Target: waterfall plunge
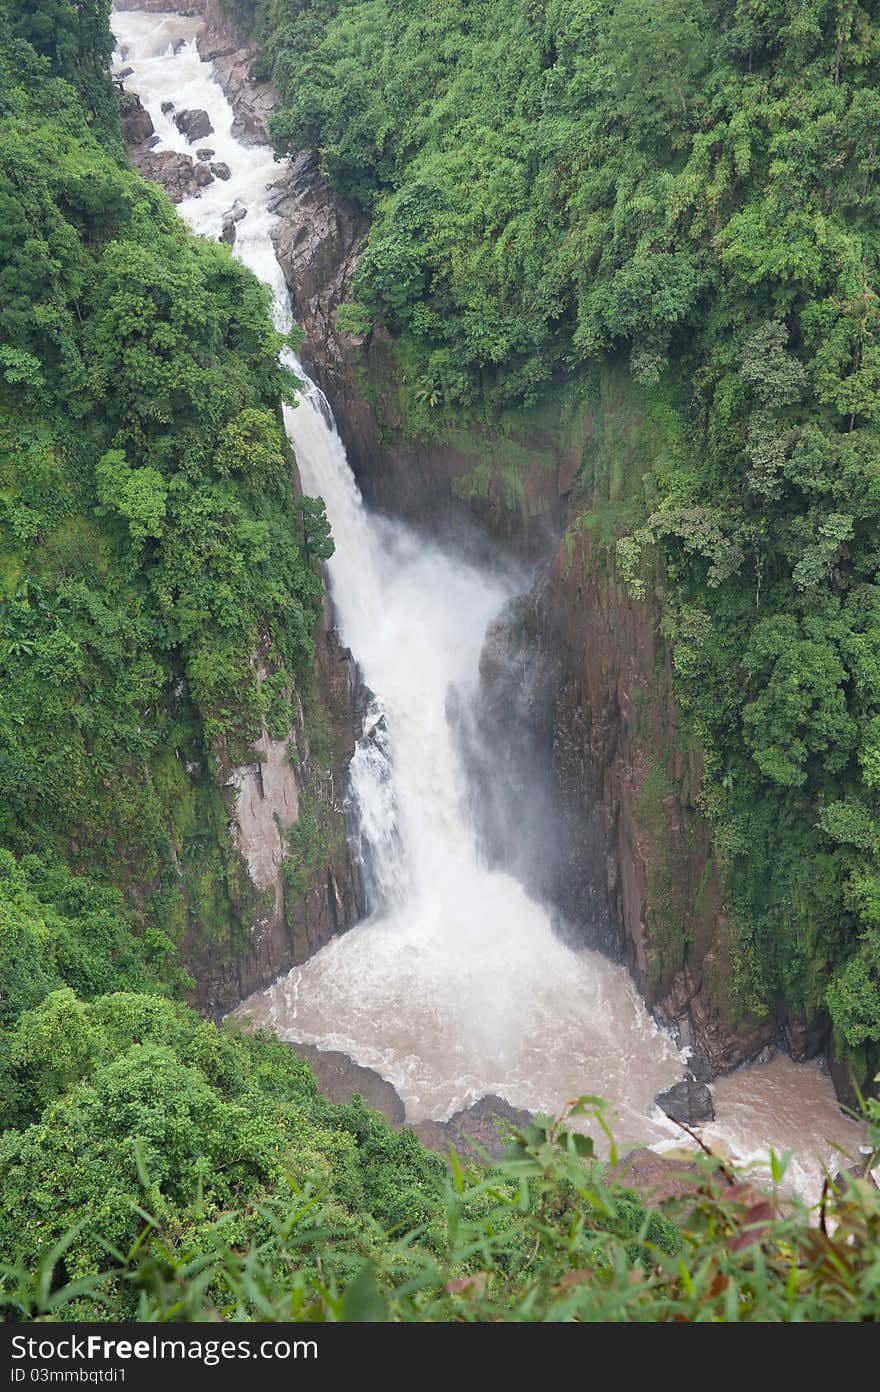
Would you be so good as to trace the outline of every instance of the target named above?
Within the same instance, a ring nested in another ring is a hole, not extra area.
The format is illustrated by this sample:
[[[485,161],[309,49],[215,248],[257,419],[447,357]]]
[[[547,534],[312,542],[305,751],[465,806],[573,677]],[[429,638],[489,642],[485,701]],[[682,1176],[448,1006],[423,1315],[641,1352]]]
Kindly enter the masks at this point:
[[[483,866],[465,799],[465,777],[446,705],[450,691],[465,701],[473,693],[485,627],[523,583],[523,576],[474,567],[394,522],[367,513],[320,391],[307,381],[298,407],[284,414],[306,492],[324,497],[338,549],[327,569],[337,624],[377,699],[353,762],[350,781],[362,845],[368,850],[375,907],[373,915],[241,1007],[241,1012],[270,1025],[283,1037],[343,1051],[389,1078],[404,1099],[409,1119],[444,1116],[490,1092],[526,1108],[554,1111],[579,1092],[604,1094],[616,1107],[618,1140],[662,1143],[680,1135],[651,1105],[654,1094],[682,1075],[683,1061],[666,1034],[652,1022],[624,970],[591,952],[574,952],[554,936],[548,915],[513,878]],[[238,227],[235,254],[271,287],[279,328],[291,324],[287,290],[272,247],[271,186],[281,172],[267,147],[244,147],[232,134],[233,111],[194,44],[197,20],[127,11],[113,16],[114,32],[133,74],[125,85],[142,96],[163,147],[193,153],[161,104],[207,109],[215,132],[207,142],[232,171],[229,183],[216,182],[178,209],[194,230],[216,239],[224,213],[238,197],[249,211]],[[803,1163],[794,1176],[800,1187],[811,1189],[834,1140],[854,1148],[859,1136],[834,1109],[830,1086],[815,1067],[780,1059],[761,1069],[744,1070],[718,1085],[716,1136],[727,1137],[743,1155],[796,1144]]]

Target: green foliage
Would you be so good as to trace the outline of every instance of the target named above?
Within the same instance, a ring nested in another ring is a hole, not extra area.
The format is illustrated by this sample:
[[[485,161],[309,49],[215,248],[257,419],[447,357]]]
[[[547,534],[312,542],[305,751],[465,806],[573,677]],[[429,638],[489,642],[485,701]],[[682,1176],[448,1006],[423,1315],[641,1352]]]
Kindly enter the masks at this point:
[[[73,993],[88,998],[108,991],[156,989],[162,979],[172,987],[186,984],[186,979],[171,966],[172,943],[154,928],[146,931],[135,923],[118,890],[103,888],[82,877],[71,875],[67,869],[29,854],[18,861],[7,851],[0,852],[0,1128],[21,1124],[30,1116],[35,1104],[34,1088],[21,1075],[19,1047],[30,1047],[17,1034],[23,1013],[35,1010],[53,991],[59,1003],[56,1058],[47,1060],[61,1083],[46,1083],[48,1090],[62,1085],[67,1076],[65,1060],[70,1050],[76,1050],[77,1024],[81,1008]]]
[[[369,1254],[384,1230],[420,1230],[424,1242],[438,1242],[443,1228],[442,1163],[422,1149],[411,1133],[398,1135],[356,1100],[344,1107],[328,1106],[317,1092],[311,1073],[280,1042],[216,1029],[186,1008],[150,995],[115,993],[84,1003],[66,988],[50,992],[38,1007],[23,1011],[10,1037],[9,1071],[30,1103],[30,1114],[0,1140],[0,1253],[4,1262],[36,1268],[46,1247],[55,1245],[75,1221],[79,1230],[65,1248],[64,1268],[73,1281],[115,1272],[116,1256],[136,1245],[146,1207],[153,1227],[178,1250],[211,1251],[217,1231],[233,1243],[267,1235],[267,1212],[280,1213],[301,1195],[320,1194],[322,1239],[308,1254],[309,1270],[344,1273],[354,1257]],[[132,1318],[137,1310],[135,1290],[115,1278],[104,1286],[106,1304],[88,1305],[90,1313]],[[339,1246],[333,1253],[322,1244],[332,1232]]]
[[[833,646],[824,639],[826,630],[819,620],[808,620],[802,625],[808,636],[802,637],[796,620],[788,614],[762,620],[755,627],[743,662],[747,671],[754,674],[760,694],[743,708],[744,732],[760,770],[775,782],[788,786],[802,786],[807,780],[806,763],[810,756],[821,755],[828,772],[835,772],[845,765],[855,739],[855,723],[847,710],[843,686],[848,675]]]
[[[127,521],[131,538],[142,541],[150,537],[161,538],[166,513],[167,491],[161,474],[149,465],[135,470],[129,467],[121,450],[110,450],[97,462],[96,473],[98,497],[106,510],[116,512]]]
[[[0,844],[24,853],[37,844],[94,878],[122,886],[159,942],[184,936],[187,906],[203,912],[202,929],[233,938],[237,892],[228,872],[226,817],[210,778],[194,788],[184,769],[209,769],[216,752],[245,750],[269,714],[276,730],[295,687],[310,683],[313,626],[322,606],[319,564],[333,549],[322,505],[296,498],[292,463],[278,405],[291,397],[291,376],[277,362],[283,339],[272,329],[266,290],[221,247],[190,237],[164,195],[125,167],[100,94],[114,101],[106,71],[112,46],[108,0],[0,5],[0,684]],[[274,701],[263,690],[251,658],[259,646],[272,670]]]
[[[0,5],[0,24],[9,22],[11,34],[24,41],[41,57],[52,74],[69,82],[77,89],[86,118],[106,135],[120,137],[119,120],[107,78],[113,45],[109,24],[111,0],[1,0]]]
[[[170,1161],[144,1141],[129,1148],[127,1166],[144,1192],[132,1225],[139,1235],[126,1250],[102,1252],[95,1269],[87,1270],[88,1232],[105,1228],[112,1214],[99,1210],[52,1242],[45,1232],[29,1261],[8,1262],[0,1275],[6,1309],[19,1317],[116,1318],[132,1310],[140,1320],[556,1322],[742,1322],[869,1321],[876,1318],[880,1199],[869,1183],[853,1179],[828,1187],[818,1214],[759,1189],[717,1161],[703,1158],[680,1177],[683,1196],[653,1211],[594,1156],[591,1138],[581,1130],[585,1116],[606,1130],[599,1099],[585,1098],[556,1122],[544,1117],[514,1135],[504,1161],[481,1173],[464,1171],[455,1155],[445,1179],[441,1163],[364,1112],[372,1144],[352,1117],[342,1123],[348,1144],[331,1152],[331,1132],[314,1130],[315,1153],[334,1154],[334,1170],[297,1183],[299,1151],[294,1149],[288,1191],[248,1215],[250,1242],[242,1241],[241,1210],[210,1217],[211,1187],[183,1214],[168,1214],[169,1173],[197,1169],[178,1142],[169,1144]],[[178,1122],[188,1111],[206,1126],[206,1149],[225,1154],[229,1143],[216,1130],[221,1119],[236,1128],[235,1090],[212,1104],[202,1068],[173,1063],[150,1044],[158,1072],[154,1096],[161,1098],[173,1076],[180,1091],[161,1104]],[[347,1207],[346,1184],[358,1186],[366,1204],[376,1181],[391,1188],[396,1174],[402,1191],[423,1185],[437,1229],[432,1239],[423,1226],[390,1232],[386,1211],[374,1222]],[[295,1096],[304,1116],[315,1105],[323,1122],[352,1109],[321,1109],[305,1079],[282,1080],[286,1069],[274,1059],[261,1069],[264,1086],[271,1076],[279,1129]],[[252,1164],[265,1163],[260,1122],[247,1129],[246,1153]],[[141,1092],[125,1095],[128,1124],[142,1125]],[[112,1098],[117,1077],[112,1064],[94,1083],[95,1092]],[[871,1111],[874,1157],[880,1144],[880,1117],[874,1103]],[[260,1092],[251,1089],[246,1101],[263,1118]],[[71,1127],[75,1118],[54,1110],[52,1119]],[[774,1179],[784,1175],[785,1160],[773,1157]],[[171,1140],[152,1117],[153,1137]],[[239,1196],[260,1179],[252,1169]],[[24,1221],[32,1227],[33,1198]]]
[[[366,306],[356,302],[344,302],[338,306],[336,314],[336,327],[338,332],[358,338],[364,338],[369,332],[372,325],[372,318]]]
[[[327,561],[333,555],[335,548],[331,533],[330,525],[326,516],[325,506],[322,498],[303,497],[298,501],[303,523],[304,544],[307,555],[317,562]]]
[[[119,890],[99,887],[84,877],[72,876],[66,868],[29,854],[17,861],[9,852],[0,850],[0,912],[3,924],[0,943],[3,964],[0,1003],[0,1028],[9,1029],[23,1011],[37,1006],[50,991],[65,983],[84,998],[117,989],[142,989],[154,984],[168,946],[156,935],[140,936]]]

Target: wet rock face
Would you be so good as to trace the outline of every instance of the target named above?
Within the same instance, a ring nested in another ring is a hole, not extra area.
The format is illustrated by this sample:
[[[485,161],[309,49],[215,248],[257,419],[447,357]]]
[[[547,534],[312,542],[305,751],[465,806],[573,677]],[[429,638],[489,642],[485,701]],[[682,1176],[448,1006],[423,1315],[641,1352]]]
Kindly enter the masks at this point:
[[[195,161],[188,155],[172,151],[157,151],[153,148],[160,138],[154,132],[153,122],[137,94],[127,92],[121,95],[120,106],[123,128],[129,159],[145,178],[162,186],[174,202],[178,203],[189,197],[198,195],[201,189],[213,182],[214,175],[207,164]]]
[[[516,876],[534,896],[548,903],[554,899],[559,879],[558,800],[552,774],[553,726],[553,693],[558,669],[554,656],[536,628],[532,595],[513,600],[500,617],[488,626],[480,659],[480,682],[477,700],[454,721],[462,746],[475,825],[487,863]]]
[[[657,1095],[655,1101],[658,1107],[674,1121],[687,1125],[695,1125],[714,1120],[715,1114],[711,1091],[705,1083],[689,1080],[676,1084],[668,1090]]]
[[[250,49],[236,50],[231,54],[214,55],[215,74],[232,102],[234,110],[232,133],[245,144],[270,144],[269,123],[272,113],[281,102],[277,91],[268,83],[254,81],[250,76],[254,55]],[[212,57],[210,37],[199,41],[199,50],[203,57]]]
[[[251,880],[259,891],[271,891],[274,899],[273,908],[278,912],[282,906],[283,887],[279,870],[285,856],[285,833],[299,817],[299,792],[287,749],[287,740],[274,740],[263,734],[253,745],[256,762],[234,767],[230,781],[235,790],[235,833],[239,850],[247,866]]]
[[[724,879],[714,857],[709,830],[699,811],[701,764],[678,740],[670,658],[659,640],[656,606],[629,598],[586,528],[539,570],[531,592],[506,619],[507,635],[489,633],[481,671],[489,727],[496,741],[515,749],[515,730],[506,732],[525,712],[536,727],[553,731],[549,759],[555,786],[556,881],[547,894],[582,940],[625,962],[652,1012],[692,1051],[693,1071],[702,1082],[756,1058],[762,1049],[779,1041],[781,1029],[795,1057],[811,1057],[822,1048],[822,1025],[808,1028],[781,1010],[759,1019],[745,1016],[732,996],[734,974],[726,916]],[[534,673],[544,674],[545,686],[535,685]],[[503,661],[496,659],[500,636]]]
[[[580,946],[595,947],[620,960],[625,955],[621,928],[615,917],[609,882],[608,830],[601,777],[593,777],[582,720],[570,732],[559,718],[559,694],[566,681],[561,629],[552,567],[541,568],[530,593],[514,600],[487,631],[480,662],[480,681],[476,718],[479,734],[473,753],[479,789],[474,797],[477,826],[489,857],[524,880],[530,891],[553,906],[567,937]],[[572,798],[572,782],[578,791],[577,799]],[[584,662],[594,657],[587,648]]]
[[[144,177],[161,185],[176,204],[196,194],[214,180],[209,167],[192,160],[189,156],[171,151],[149,151],[135,156],[130,150],[130,156]]]
[[[269,118],[280,102],[280,96],[271,84],[253,77],[254,62],[258,55],[257,45],[244,40],[223,15],[216,0],[188,0],[192,7],[189,13],[197,13],[204,21],[197,37],[197,47],[202,58],[213,63],[216,78],[229,99],[234,111],[232,133],[244,143],[269,143]]]
[[[307,334],[305,357],[320,369],[321,380],[340,379],[346,370],[341,347],[334,334],[335,310],[347,297],[366,227],[363,219],[334,195],[320,174],[318,152],[306,149],[293,157],[276,185],[269,207],[280,219],[273,236],[277,256],[293,296],[297,319]]]
[[[177,128],[186,138],[191,143],[203,139],[213,134],[214,129],[206,111],[199,109],[185,109],[175,113],[173,120]]]
[[[451,1146],[464,1158],[485,1162],[487,1154],[493,1161],[502,1158],[509,1146],[511,1129],[521,1129],[533,1119],[530,1113],[513,1107],[504,1099],[490,1095],[461,1110],[444,1122],[429,1120],[418,1123],[412,1129],[428,1149],[447,1152]]]
[[[143,106],[138,95],[125,93],[120,104],[124,140],[127,146],[137,146],[149,141],[154,134],[154,125],[148,112]]]
[[[215,747],[216,775],[227,810],[236,869],[232,891],[242,936],[224,952],[206,938],[197,921],[192,923],[181,955],[197,985],[192,1004],[216,1018],[324,946],[334,935],[349,928],[365,911],[362,886],[347,843],[343,792],[356,737],[351,656],[331,630],[321,629],[316,637],[315,688],[332,730],[330,765],[312,760],[302,707],[295,701],[294,722],[285,741],[270,740],[266,731],[254,744],[254,763],[234,763],[222,746]],[[287,851],[284,829],[296,823],[302,794],[308,796],[325,835],[304,884],[293,890],[286,881],[283,867]],[[260,652],[254,655],[260,681],[266,678]]]
[[[404,1104],[393,1086],[372,1069],[358,1064],[345,1054],[337,1051],[322,1050],[313,1045],[298,1043],[287,1043],[292,1052],[311,1067],[321,1092],[328,1101],[338,1104],[346,1104],[356,1095],[360,1096],[368,1107],[385,1115],[394,1126],[402,1125],[405,1119]]]

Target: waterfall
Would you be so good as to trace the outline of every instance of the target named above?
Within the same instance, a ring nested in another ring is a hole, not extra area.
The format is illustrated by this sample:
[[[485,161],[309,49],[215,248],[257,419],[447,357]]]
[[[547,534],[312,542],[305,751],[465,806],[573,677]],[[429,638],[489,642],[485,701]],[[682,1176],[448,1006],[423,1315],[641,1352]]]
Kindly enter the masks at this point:
[[[515,569],[474,565],[402,524],[366,510],[325,398],[290,355],[290,366],[304,382],[297,407],[283,411],[305,492],[324,498],[337,549],[326,571],[340,637],[354,654],[373,697],[351,768],[350,786],[356,845],[366,870],[371,916],[241,1007],[284,1037],[342,1051],[391,1080],[405,1102],[408,1119],[441,1118],[491,1092],[519,1106],[553,1112],[580,1093],[600,1093],[616,1108],[615,1133],[621,1142],[666,1143],[681,1136],[653,1106],[654,1095],[682,1075],[685,1061],[669,1036],[652,1021],[624,969],[589,951],[574,951],[554,934],[549,914],[515,879],[481,862],[451,711],[473,698],[485,628],[526,581]],[[271,187],[283,172],[266,147],[244,147],[232,134],[232,109],[195,47],[196,21],[127,11],[113,16],[118,45],[133,73],[126,82],[148,108],[162,147],[192,152],[161,103],[207,110],[215,130],[208,143],[232,171],[229,183],[215,182],[178,210],[194,230],[215,239],[233,199],[248,209],[236,232],[235,255],[270,286],[278,328],[292,325],[288,292],[272,246]],[[776,1119],[785,1111],[770,1100],[762,1113],[747,1109],[760,1084],[728,1082],[737,1147],[746,1152],[771,1143],[781,1151],[798,1127],[816,1165],[826,1156],[831,1090],[815,1069],[799,1070],[786,1059],[777,1087],[797,1096],[785,1067],[807,1083],[783,1134]],[[820,1093],[827,1105],[821,1132],[808,1119]],[[722,1109],[715,1132],[725,1135]]]

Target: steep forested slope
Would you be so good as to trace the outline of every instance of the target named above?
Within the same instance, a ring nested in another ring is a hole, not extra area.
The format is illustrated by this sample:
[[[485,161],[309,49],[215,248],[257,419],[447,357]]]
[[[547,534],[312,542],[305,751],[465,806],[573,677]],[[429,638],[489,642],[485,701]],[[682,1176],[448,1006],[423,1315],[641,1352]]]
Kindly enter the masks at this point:
[[[307,689],[321,589],[316,563],[307,556],[279,402],[295,385],[277,364],[280,340],[269,324],[266,291],[221,248],[189,237],[166,198],[126,167],[106,64],[110,53],[109,4],[77,5],[9,4],[0,11],[0,360],[0,844],[122,887],[146,924],[139,951],[158,964],[186,929],[188,903],[201,930],[227,939],[234,931],[238,873],[222,802],[208,770],[220,745],[235,758],[263,726],[286,736],[293,688]],[[267,681],[260,682],[253,656],[258,650]]]
[[[657,453],[618,499],[616,561],[623,581],[640,596],[663,563],[663,635],[672,646],[678,703],[705,754],[702,805],[729,871],[732,939],[741,1005],[759,1013],[781,996],[808,1015],[829,1009],[840,1045],[865,1077],[880,1044],[880,598],[876,533],[880,506],[880,301],[877,294],[880,29],[875,5],[848,0],[657,0],[549,0],[337,3],[333,0],[226,0],[227,11],[262,38],[265,68],[284,97],[272,130],[282,150],[317,144],[336,189],[372,213],[372,229],[343,318],[349,331],[385,325],[409,382],[399,404],[411,433],[437,438],[463,421],[491,422],[502,408],[525,408],[576,376],[592,392],[602,365],[622,357],[662,428]],[[592,484],[586,464],[571,496],[588,513]]]

